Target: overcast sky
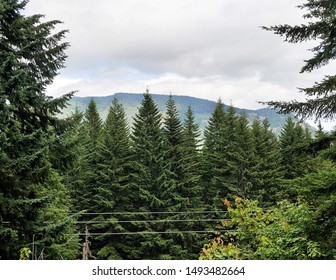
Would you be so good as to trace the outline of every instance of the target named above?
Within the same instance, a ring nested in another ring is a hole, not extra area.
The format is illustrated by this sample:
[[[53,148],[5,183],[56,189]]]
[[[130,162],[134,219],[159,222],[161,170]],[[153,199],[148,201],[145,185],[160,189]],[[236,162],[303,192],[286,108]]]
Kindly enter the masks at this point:
[[[232,102],[233,106],[248,108],[259,108],[257,101],[303,99],[296,88],[311,85],[325,74],[333,74],[336,69],[335,65],[330,65],[310,74],[299,74],[304,59],[310,58],[311,54],[307,49],[315,44],[291,44],[284,42],[282,38],[259,27],[285,23],[292,24],[303,24],[303,11],[295,7],[305,0],[73,0],[30,0],[24,13],[31,14],[45,14],[47,20],[58,19],[64,22],[62,28],[70,30],[67,39],[72,45],[67,51],[68,57],[65,68],[48,90],[49,95],[58,96],[72,90],[79,90],[78,96],[112,95],[116,92],[128,92],[143,93],[148,85],[151,93],[157,93],[195,96],[216,101],[220,96],[224,103]]]

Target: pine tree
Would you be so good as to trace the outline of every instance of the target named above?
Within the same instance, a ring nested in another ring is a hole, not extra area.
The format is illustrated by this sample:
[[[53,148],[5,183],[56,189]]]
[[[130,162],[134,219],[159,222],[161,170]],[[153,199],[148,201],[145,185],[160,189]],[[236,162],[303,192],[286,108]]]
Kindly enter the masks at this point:
[[[98,159],[99,163],[97,167],[97,193],[92,199],[95,206],[95,212],[100,213],[120,213],[134,211],[129,198],[131,191],[129,187],[130,181],[130,140],[129,129],[122,104],[116,99],[114,99],[108,113],[102,132],[102,140],[98,150]],[[92,242],[92,253],[99,258],[108,259],[121,259],[126,257],[124,250],[126,243],[124,236],[103,235],[95,238]],[[91,222],[92,224],[90,232],[108,233],[115,232],[128,232],[127,224],[123,223],[118,223],[118,220],[128,220],[127,214],[115,216],[111,215],[97,215]]]
[[[249,196],[254,199],[258,199],[263,205],[275,204],[280,182],[282,175],[280,169],[280,149],[279,144],[275,135],[270,128],[269,122],[265,118],[261,123],[259,119],[255,119],[252,125],[251,130],[254,146],[254,160],[252,170],[252,179],[251,177],[252,188]]]
[[[201,191],[199,183],[199,177],[196,172],[195,167],[198,163],[197,140],[195,137],[199,136],[198,128],[194,122],[191,107],[187,113],[188,121],[183,128],[179,118],[179,113],[176,108],[175,102],[171,96],[166,104],[167,108],[163,129],[165,137],[166,145],[165,160],[171,175],[170,179],[174,187],[174,193],[171,194],[173,198],[172,203],[174,206],[174,211],[180,211],[181,213],[174,215],[174,219],[179,220],[186,220],[182,223],[176,223],[173,225],[176,230],[187,231],[193,230],[197,227],[202,225],[189,221],[192,217],[188,213],[201,210],[202,204],[200,199]],[[200,244],[199,236],[190,234],[186,235],[181,234],[173,236],[174,242],[174,258],[183,259],[187,259],[196,258]]]
[[[53,32],[60,22],[56,21],[41,22],[42,15],[25,16],[21,14],[27,1],[1,1],[0,16],[0,47],[1,51],[0,68],[0,198],[1,205],[0,214],[0,220],[8,223],[0,223],[0,259],[18,259],[20,249],[27,247],[34,251],[32,243],[39,244],[39,252],[44,251],[48,258],[73,258],[78,252],[78,246],[72,222],[68,217],[66,212],[69,206],[69,197],[65,194],[67,190],[57,191],[63,188],[57,173],[53,168],[51,161],[50,143],[60,134],[66,126],[65,122],[59,120],[56,115],[66,104],[72,93],[57,99],[53,99],[45,95],[45,88],[51,84],[59,69],[63,67],[66,56],[65,52],[69,43],[61,43],[67,31]],[[41,213],[49,213],[55,204],[61,210],[58,214],[51,217],[52,226],[45,224],[46,221]],[[68,247],[61,244],[69,243]]]
[[[203,193],[204,203],[208,210],[213,210],[214,204],[216,209],[222,206],[223,193],[221,186],[222,179],[219,174],[218,169],[223,168],[223,156],[226,148],[223,144],[224,134],[224,124],[226,117],[224,111],[224,105],[219,98],[214,111],[208,121],[208,124],[204,132],[204,145],[202,151],[202,177]]]
[[[84,114],[83,122],[80,129],[79,136],[81,139],[80,149],[82,152],[79,159],[79,170],[77,186],[79,188],[74,191],[77,198],[75,204],[77,211],[82,211],[89,212],[94,211],[95,206],[92,198],[97,194],[97,166],[99,163],[99,159],[98,150],[101,139],[102,121],[98,113],[95,101],[92,98]]]
[[[262,27],[265,29],[271,31],[280,36],[285,36],[286,40],[291,43],[297,43],[304,42],[308,40],[318,40],[318,45],[310,50],[313,52],[313,57],[307,60],[301,70],[301,73],[310,72],[327,64],[335,58],[336,36],[335,28],[336,26],[335,20],[336,6],[334,0],[308,0],[303,4],[297,7],[307,11],[303,18],[309,19],[309,23],[299,25],[291,26],[287,24],[268,27]],[[283,102],[267,102],[267,104],[275,108],[280,109],[280,113],[286,113],[293,112],[297,116],[303,118],[309,117],[324,118],[334,118],[336,113],[335,98],[336,80],[336,76],[327,75],[321,81],[317,82],[311,87],[299,89],[307,95],[307,100],[302,102],[297,101]]]
[[[285,179],[291,179],[302,176],[309,170],[309,164],[307,160],[307,156],[299,152],[298,147],[303,144],[307,142],[304,131],[301,125],[296,123],[289,117],[286,123],[282,129],[279,139],[280,140],[281,154],[281,166],[283,174]]]
[[[235,140],[232,146],[232,150],[229,151],[229,165],[233,179],[234,184],[228,189],[232,189],[236,188],[237,192],[236,195],[242,197],[247,197],[251,193],[252,185],[252,178],[251,171],[253,166],[254,154],[253,140],[247,119],[245,115],[240,115],[237,120],[236,127]]]
[[[191,107],[189,106],[187,110],[183,126],[182,135],[182,163],[184,174],[183,183],[184,181],[185,189],[184,187],[186,193],[182,196],[184,197],[189,193],[190,202],[193,207],[201,207],[201,189],[200,185],[201,175],[200,168],[201,170],[201,157],[199,149],[200,149],[200,135],[201,135],[198,124],[195,121],[193,112]]]
[[[58,166],[57,170],[58,169],[62,175],[62,181],[65,185],[69,191],[72,201],[74,202],[72,206],[72,211],[76,211],[76,203],[80,198],[78,191],[82,184],[81,179],[81,162],[82,156],[84,152],[83,138],[81,134],[82,130],[83,113],[76,108],[69,118],[69,128],[66,133],[62,135],[62,141],[59,141],[59,139],[55,139],[55,147],[53,150],[54,165]],[[60,148],[58,147],[60,143],[65,143],[62,144],[61,155],[60,152]],[[60,158],[62,158],[62,162],[58,162]]]
[[[325,133],[322,125],[320,121],[318,123],[318,128],[315,134],[315,137],[314,138],[318,140],[321,139],[322,139],[327,136],[327,133]]]
[[[181,147],[183,139],[182,138],[182,125],[179,118],[179,114],[176,107],[175,102],[170,94],[169,99],[166,104],[166,115],[164,119],[163,125],[163,129],[165,140],[166,140],[167,150],[165,154],[167,163],[169,164],[169,169],[172,174],[172,178],[176,184],[180,184],[183,175],[183,171],[181,168],[182,155],[182,151]]]
[[[152,231],[156,232],[165,231],[169,231],[172,227],[171,223],[153,222],[149,222],[155,220],[162,220],[168,217],[164,214],[159,214],[156,212],[168,212],[174,210],[173,198],[174,192],[174,184],[171,179],[171,175],[165,159],[165,140],[161,125],[162,118],[157,107],[147,89],[138,112],[135,116],[133,126],[132,140],[133,144],[134,169],[132,176],[133,202],[132,200],[133,209],[144,214],[133,217],[130,214],[129,218],[147,220],[147,223],[134,224],[133,230],[139,232],[143,231],[145,232]],[[167,259],[172,258],[171,252],[175,247],[170,235],[148,234],[144,234],[136,237],[136,242],[133,237],[132,241],[138,244],[137,250],[132,249],[129,253],[128,258],[135,259]]]
[[[183,185],[182,197],[188,197],[188,206],[184,210],[187,212],[204,211],[206,208],[203,202],[201,180],[201,165],[200,142],[200,137],[201,133],[199,129],[199,125],[195,122],[195,118],[191,106],[188,106],[183,126],[182,135],[182,165],[184,176],[182,179]],[[195,259],[204,240],[204,236],[196,233],[197,234],[190,234],[184,235],[184,245],[188,250],[189,254],[185,257],[188,259]],[[194,222],[198,219],[205,219],[208,217],[197,213],[197,216],[187,215],[180,217],[183,219],[194,219],[195,221],[191,222],[187,225],[189,230],[205,230],[208,228],[208,224],[204,222]]]
[[[102,127],[102,121],[99,115],[97,107],[95,102],[93,98],[91,98],[86,111],[84,115],[84,126],[83,128],[87,134],[89,138],[91,144],[90,145],[94,147],[96,147],[100,139]]]

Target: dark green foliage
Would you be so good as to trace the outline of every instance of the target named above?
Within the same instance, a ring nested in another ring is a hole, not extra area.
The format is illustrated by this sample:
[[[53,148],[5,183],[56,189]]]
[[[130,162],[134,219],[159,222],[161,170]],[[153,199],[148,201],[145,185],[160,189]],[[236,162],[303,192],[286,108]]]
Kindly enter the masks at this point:
[[[79,146],[81,153],[79,160],[80,168],[78,175],[78,181],[76,186],[78,189],[74,190],[74,194],[77,198],[75,205],[78,212],[79,211],[93,212],[95,208],[92,198],[97,194],[97,166],[99,162],[98,150],[101,139],[102,121],[99,116],[94,100],[92,99],[84,115],[83,123],[80,128],[79,135],[81,142]]]
[[[218,170],[224,167],[223,164],[224,159],[223,156],[226,147],[223,145],[224,133],[224,125],[225,119],[224,106],[219,99],[212,115],[208,120],[208,124],[204,132],[204,144],[202,152],[202,172],[203,192],[204,202],[207,207],[220,207],[222,206],[222,199],[227,195],[226,190],[222,190],[221,186],[222,182]]]
[[[133,211],[131,204],[130,197],[131,190],[130,187],[130,147],[129,130],[122,105],[115,99],[112,103],[102,131],[102,140],[99,146],[98,153],[98,159],[96,185],[96,195],[92,197],[95,207],[95,212],[100,213],[106,213],[117,212],[119,213]],[[96,237],[92,243],[92,251],[95,256],[102,259],[117,259],[126,257],[124,250],[126,243],[124,236],[103,235],[99,237]],[[91,222],[93,223],[90,227],[90,232],[108,233],[115,232],[128,232],[127,224],[119,224],[117,220],[128,220],[127,214],[117,216],[98,214]]]
[[[254,154],[253,140],[248,124],[248,122],[245,116],[242,115],[237,118],[236,123],[228,118],[226,124],[227,122],[226,136],[230,136],[230,131],[234,131],[232,138],[230,137],[226,139],[227,146],[227,178],[225,183],[224,179],[222,183],[229,190],[231,190],[230,198],[234,195],[236,196],[247,197],[250,192],[252,187],[251,179],[251,172]],[[233,118],[230,111],[227,113],[227,117]],[[232,124],[236,127],[232,130]]]
[[[144,220],[161,220],[167,217],[162,214],[155,214],[152,212],[167,212],[174,210],[175,190],[176,184],[171,179],[171,173],[165,160],[165,151],[166,143],[161,126],[161,115],[158,110],[150,95],[147,90],[138,112],[135,117],[132,137],[133,143],[134,171],[132,175],[132,181],[134,190],[132,203],[134,209],[145,214],[137,217]],[[172,258],[170,251],[174,248],[171,236],[167,235],[149,234],[143,234],[136,237],[138,244],[137,250],[132,249],[128,257],[137,259],[141,258],[154,259],[163,259]],[[139,231],[169,231],[174,227],[169,223],[149,223],[134,224],[134,230]]]
[[[50,144],[67,128],[67,122],[58,120],[56,116],[65,105],[72,93],[57,99],[53,99],[45,95],[45,89],[52,81],[62,67],[66,56],[64,52],[69,44],[61,42],[66,32],[62,30],[57,33],[52,33],[60,21],[40,22],[42,16],[38,15],[27,17],[20,14],[27,2],[13,1],[0,1],[0,30],[1,34],[0,47],[0,145],[0,198],[1,202],[0,215],[0,221],[9,222],[0,225],[0,259],[18,259],[20,248],[27,247],[33,249],[32,245],[33,239],[39,246],[40,253],[43,249],[47,258],[72,258],[78,253],[77,249],[76,237],[62,236],[69,233],[73,235],[74,231],[71,219],[68,218],[66,212],[69,206],[69,198],[66,194],[55,190],[64,188],[57,173],[53,168],[53,164],[57,168],[50,151]],[[54,205],[65,210],[59,212],[57,217],[53,216],[51,221],[57,230],[49,230],[51,226],[45,225],[40,213],[47,213]],[[69,241],[69,248],[60,244]]]
[[[308,142],[304,130],[300,124],[296,123],[290,118],[288,118],[287,122],[283,128],[280,136],[281,158],[281,168],[285,179],[292,179],[297,177],[302,176],[309,171],[310,166],[309,161],[309,155],[301,153],[298,149],[299,146]]]
[[[184,185],[184,192],[183,197],[189,197],[189,202],[192,208],[198,207],[202,208],[200,199],[201,193],[200,181],[201,177],[200,174],[201,164],[200,162],[201,156],[199,151],[200,147],[200,133],[198,125],[195,123],[192,109],[189,106],[184,122],[182,132],[182,166],[184,173],[183,181]]]
[[[93,147],[96,147],[100,139],[102,127],[102,121],[99,115],[96,105],[95,101],[92,98],[84,115],[84,124],[83,128],[88,136],[91,143],[92,143]]]
[[[314,240],[319,243],[323,251],[324,258],[331,259],[335,259],[336,255],[336,238],[335,233],[336,227],[335,210],[336,203],[335,194],[336,178],[335,165],[330,162],[323,162],[323,164],[320,163],[320,169],[316,172],[307,174],[303,177],[294,179],[287,183],[287,188],[290,189],[292,196],[299,196],[311,202],[311,207],[315,210],[314,212],[313,221],[316,225],[311,227],[309,232]]]
[[[167,108],[166,115],[164,119],[164,124],[163,128],[164,136],[166,141],[167,149],[165,157],[168,164],[169,164],[168,168],[172,174],[172,178],[176,184],[180,184],[183,174],[183,170],[181,169],[182,153],[182,147],[181,147],[183,139],[182,130],[182,125],[180,121],[177,109],[174,101],[170,95],[170,99],[167,102]]]
[[[336,24],[335,20],[336,4],[334,0],[308,0],[303,4],[298,7],[307,11],[303,18],[308,19],[308,23],[299,25],[291,26],[287,24],[268,27],[264,27],[264,29],[272,31],[276,34],[285,37],[287,42],[298,43],[313,40],[318,41],[317,45],[310,50],[314,53],[311,59],[306,60],[301,72],[310,72],[328,64],[331,60],[335,59],[336,53]],[[280,112],[285,113],[293,112],[296,115],[302,118],[308,117],[325,118],[334,118],[336,113],[335,97],[336,79],[336,75],[326,75],[321,81],[317,82],[311,87],[299,89],[307,95],[307,100],[302,102],[297,101],[283,102],[267,102],[268,105],[280,110]]]
[[[194,122],[192,109],[189,108],[184,126],[181,124],[175,102],[171,97],[167,103],[167,109],[163,128],[166,144],[165,160],[171,177],[171,182],[174,186],[173,203],[174,207],[174,211],[179,211],[184,213],[175,214],[173,219],[180,220],[187,220],[191,218],[185,212],[191,212],[197,210],[202,210],[201,191],[199,181],[198,169],[195,168],[199,164],[198,147],[198,142],[197,138],[199,135],[198,127]],[[191,259],[196,257],[199,251],[200,241],[199,235],[191,234],[172,237],[175,244],[181,244],[181,248],[175,247],[174,257],[181,259]],[[178,222],[173,225],[175,229],[183,231],[197,229],[197,226],[204,229],[200,223],[186,221],[182,223]]]
[[[253,140],[254,152],[251,173],[251,181],[252,185],[248,197],[259,200],[263,204],[274,204],[279,190],[279,182],[282,177],[282,173],[280,169],[280,147],[276,137],[270,129],[269,123],[266,118],[262,123],[256,118],[251,127],[251,132]]]

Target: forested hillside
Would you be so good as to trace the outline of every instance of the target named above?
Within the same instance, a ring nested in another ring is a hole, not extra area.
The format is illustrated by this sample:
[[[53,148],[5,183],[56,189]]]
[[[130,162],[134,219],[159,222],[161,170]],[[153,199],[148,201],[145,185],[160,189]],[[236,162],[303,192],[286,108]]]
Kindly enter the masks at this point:
[[[74,96],[70,101],[68,106],[62,110],[62,117],[68,116],[77,108],[81,113],[85,111],[92,97],[96,104],[99,115],[104,121],[108,113],[109,105],[113,99],[117,98],[123,106],[126,114],[127,121],[132,124],[134,115],[136,114],[142,99],[142,94],[126,93],[116,93],[116,94],[109,96],[82,97]],[[174,95],[174,99],[181,119],[187,111],[190,105],[193,109],[195,121],[199,126],[201,131],[203,132],[206,126],[207,122],[213,111],[216,105],[216,102],[204,99],[187,96],[182,96]],[[278,135],[280,132],[282,127],[285,123],[289,115],[282,114],[278,114],[277,111],[270,108],[266,108],[254,110],[244,109],[235,107],[236,112],[239,114],[245,114],[249,122],[252,123],[254,119],[258,117],[261,119],[267,118],[273,131]],[[151,94],[154,101],[157,105],[159,112],[164,115],[166,103],[169,99],[169,95],[157,94]]]
[[[20,13],[27,3],[13,0],[0,2],[1,57],[0,62],[0,259],[57,259],[161,259],[336,259],[336,131],[325,133],[321,125],[313,134],[305,127],[288,116],[278,136],[273,131],[267,118],[255,118],[249,123],[247,115],[219,101],[214,105],[202,133],[193,106],[200,110],[196,103],[183,109],[178,107],[176,100],[183,97],[165,97],[164,108],[160,108],[148,90],[133,103],[134,115],[130,123],[119,94],[104,103],[108,111],[106,118],[102,119],[94,99],[90,99],[83,111],[73,110],[67,119],[58,117],[73,97],[73,92],[58,98],[48,97],[45,92],[64,64],[69,44],[63,42],[66,31],[58,29],[59,21],[42,21],[40,15],[26,17]],[[321,107],[319,113],[334,117],[335,109],[333,102]],[[303,114],[298,103],[273,104],[269,105],[295,108]],[[302,105],[318,114],[311,103]],[[334,84],[323,97],[334,91]]]

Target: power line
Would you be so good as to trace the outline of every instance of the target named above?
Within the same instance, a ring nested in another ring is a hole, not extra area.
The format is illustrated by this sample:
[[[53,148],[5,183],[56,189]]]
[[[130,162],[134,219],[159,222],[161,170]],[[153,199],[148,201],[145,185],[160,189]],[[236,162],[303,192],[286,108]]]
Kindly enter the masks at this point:
[[[232,219],[200,219],[196,220],[188,219],[183,219],[179,220],[124,220],[118,221],[120,220],[112,221],[78,221],[74,223],[83,224],[94,224],[109,223],[107,222],[114,223],[138,223],[145,222],[149,223],[164,222],[209,222],[228,221]]]
[[[90,233],[90,236],[113,235],[134,235],[153,234],[171,234],[190,233],[214,233],[212,234],[227,232],[237,232],[237,230],[216,230],[218,231],[210,230],[201,230],[199,231],[195,230],[191,230],[189,231],[158,231],[138,232],[118,232],[112,233],[114,232],[100,233]],[[86,233],[80,233],[76,234],[65,234],[68,235],[86,236]]]
[[[167,219],[162,219],[160,220],[114,220],[116,221],[111,220],[91,221],[75,221],[72,223],[77,224],[94,224],[113,223],[159,223],[170,222],[168,223],[177,222],[214,222],[225,221],[229,221],[232,219],[179,219],[175,220]],[[3,224],[11,224],[11,222],[3,221],[5,222],[0,222]],[[51,224],[55,222],[47,221],[49,222],[42,222],[45,224]]]
[[[75,212],[68,213],[71,215],[76,215],[74,214],[83,215],[130,215],[153,214],[199,214],[222,213],[227,213],[227,211],[221,211],[223,210],[219,211],[195,211],[191,212],[187,211],[169,211],[149,212],[95,212],[73,213]]]

